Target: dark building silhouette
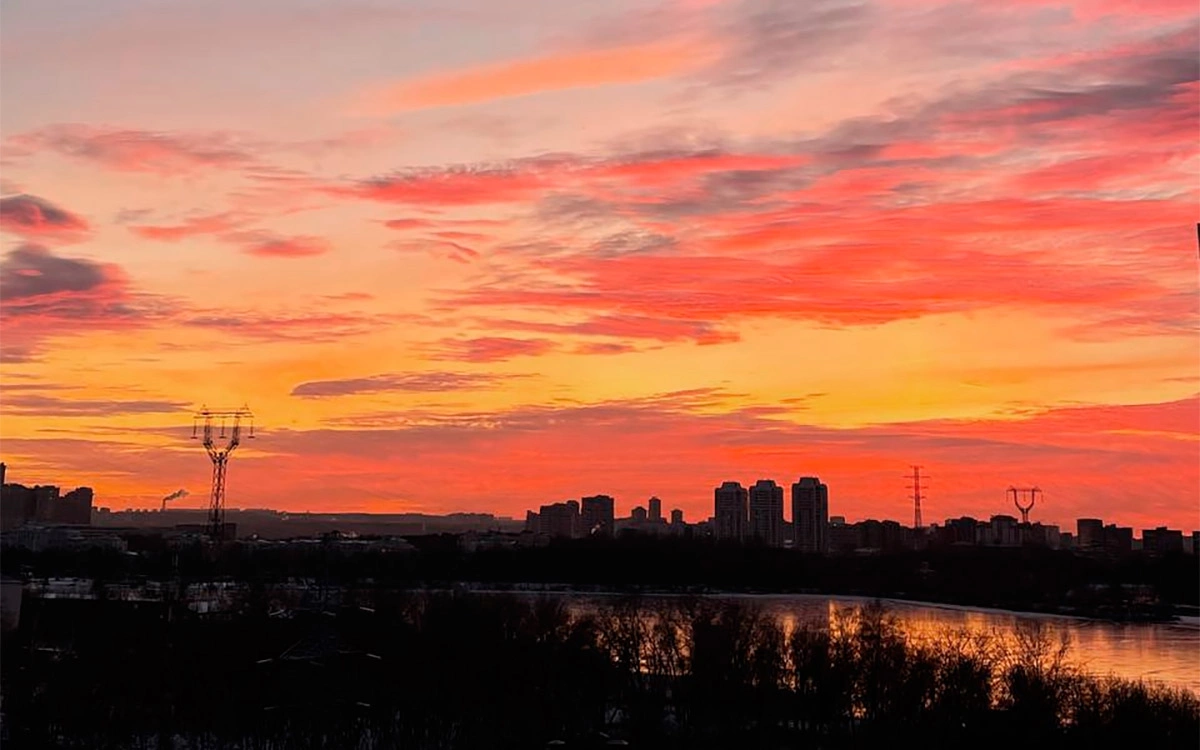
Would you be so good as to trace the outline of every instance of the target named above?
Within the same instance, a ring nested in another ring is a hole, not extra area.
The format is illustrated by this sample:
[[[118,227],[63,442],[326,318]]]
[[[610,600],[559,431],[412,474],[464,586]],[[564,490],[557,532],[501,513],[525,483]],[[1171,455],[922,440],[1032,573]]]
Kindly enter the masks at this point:
[[[1169,529],[1165,526],[1152,529],[1146,529],[1142,530],[1143,550],[1149,553],[1156,554],[1183,553],[1183,531]]]
[[[580,524],[579,503],[573,500],[564,502],[541,506],[538,514],[539,518],[539,532],[553,537],[572,538],[577,537]]]
[[[783,488],[771,479],[760,479],[749,490],[749,536],[754,539],[769,546],[783,546]]]
[[[611,496],[603,495],[582,498],[581,517],[583,534],[609,536],[613,535],[615,518],[614,500]]]
[[[672,526],[684,525],[684,515],[682,509],[673,509],[670,513],[670,522]]]
[[[1133,529],[1129,527],[1119,527],[1114,524],[1104,526],[1103,535],[1103,549],[1107,552],[1114,554],[1129,554],[1133,548]]]
[[[641,506],[637,506],[632,509],[630,518],[634,523],[643,524],[647,522],[648,518],[648,514],[647,509]]]
[[[728,481],[715,489],[714,514],[714,537],[719,540],[742,540],[745,534],[747,519],[748,492],[739,482]]]
[[[948,519],[945,524],[939,531],[939,540],[942,544],[951,545],[975,545],[978,540],[978,529],[979,523],[976,519],[969,517],[961,517],[957,519]]]
[[[830,520],[827,539],[827,547],[830,552],[843,554],[855,551],[858,547],[858,530],[855,524],[846,524],[844,517],[835,517]]]
[[[1098,551],[1104,548],[1104,525],[1102,519],[1088,518],[1077,519],[1077,525],[1076,546],[1081,551]]]
[[[653,523],[657,523],[663,521],[662,512],[662,502],[658,497],[654,496],[649,499],[648,504],[648,520]]]
[[[992,516],[988,523],[983,527],[982,534],[983,538],[981,542],[987,545],[996,546],[1016,546],[1020,545],[1019,522],[1015,517],[1003,514]]]
[[[1,484],[0,489],[0,529],[7,530],[17,528],[31,521],[44,524],[90,525],[94,492],[90,487],[80,487],[61,496],[59,487],[46,485],[29,487],[19,484]]]
[[[825,553],[828,549],[828,487],[816,477],[803,477],[792,485],[792,524],[795,549],[806,552]]]

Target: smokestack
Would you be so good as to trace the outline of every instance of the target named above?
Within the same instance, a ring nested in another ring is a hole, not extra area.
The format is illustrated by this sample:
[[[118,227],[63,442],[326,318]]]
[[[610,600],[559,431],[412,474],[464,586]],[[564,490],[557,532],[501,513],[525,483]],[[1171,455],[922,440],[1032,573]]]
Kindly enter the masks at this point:
[[[186,496],[190,493],[185,489],[180,489],[162,498],[162,502],[160,511],[165,511],[167,503]]]

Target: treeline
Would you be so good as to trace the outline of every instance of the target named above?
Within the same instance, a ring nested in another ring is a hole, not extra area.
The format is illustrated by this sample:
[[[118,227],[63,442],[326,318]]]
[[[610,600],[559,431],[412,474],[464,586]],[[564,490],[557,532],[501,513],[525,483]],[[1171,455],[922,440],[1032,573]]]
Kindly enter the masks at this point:
[[[264,605],[235,619],[165,618],[162,610],[112,602],[33,601],[19,632],[3,639],[4,746],[104,748],[539,748],[558,740],[570,747],[599,747],[616,738],[642,748],[795,748],[924,747],[1189,748],[1200,746],[1200,703],[1192,693],[1085,676],[1072,668],[1067,652],[1037,629],[1023,631],[1016,641],[949,632],[931,640],[906,631],[878,606],[843,612],[825,622],[788,627],[751,605],[696,598],[666,602],[630,598],[573,616],[559,599],[521,599],[505,596],[404,594],[383,588],[351,607],[275,618]]]
[[[448,586],[464,581],[491,584],[545,583],[627,590],[704,588],[731,591],[803,592],[904,598],[1023,610],[1062,611],[1065,605],[1087,615],[1104,606],[1200,603],[1200,566],[1190,554],[1159,557],[1136,555],[1120,558],[1090,557],[1045,549],[950,548],[867,556],[829,557],[805,555],[789,550],[722,545],[700,540],[631,538],[615,540],[560,541],[543,548],[461,550],[457,536],[410,537],[418,552],[382,551],[334,542],[306,546],[234,545],[217,550],[148,548],[136,556],[101,551],[32,553],[20,550],[4,550],[4,572],[38,575],[75,575],[119,581],[139,577],[206,581],[216,578],[270,582],[298,576],[349,586],[368,580],[404,586]]]

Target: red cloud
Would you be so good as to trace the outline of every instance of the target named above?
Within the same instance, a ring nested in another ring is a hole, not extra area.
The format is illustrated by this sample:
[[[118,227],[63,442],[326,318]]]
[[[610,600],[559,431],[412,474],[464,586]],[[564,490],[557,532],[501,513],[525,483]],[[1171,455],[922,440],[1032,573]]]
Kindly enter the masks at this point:
[[[884,242],[834,245],[788,253],[774,263],[749,257],[633,255],[600,259],[575,256],[539,263],[571,284],[534,284],[525,279],[487,285],[460,293],[452,299],[458,305],[590,311],[604,314],[678,320],[723,322],[753,316],[799,318],[840,325],[875,324],[925,315],[1009,305],[1101,313],[1152,305],[1186,318],[1195,312],[1183,307],[1163,308],[1163,296],[1170,290],[1154,282],[1095,265],[1054,263],[1044,264],[1029,256],[948,249],[935,243],[912,245],[910,253],[897,253],[893,245]]]
[[[646,339],[663,342],[670,342],[691,340],[701,344],[714,344],[736,341],[740,338],[736,331],[719,329],[709,322],[697,320],[678,320],[666,318],[617,314],[598,316],[576,323],[554,323],[508,320],[488,320],[483,322],[490,329],[515,330],[585,336],[598,336],[628,339]],[[593,344],[591,351],[611,353],[613,344]]]
[[[270,258],[300,258],[324,254],[330,250],[330,244],[322,238],[307,236],[278,236],[265,233],[240,233],[238,237],[244,252],[251,255]]]
[[[130,231],[147,239],[172,242],[199,235],[216,234],[228,231],[245,223],[247,219],[231,213],[221,213],[192,217],[177,225],[155,225],[129,226]]]
[[[58,256],[39,246],[26,245],[9,252],[0,266],[0,308],[4,321],[3,347],[0,352],[5,360],[18,361],[30,358],[52,337],[82,333],[91,330],[116,330],[140,326],[161,318],[166,311],[160,303],[148,297],[134,293],[121,269],[113,264],[100,264],[86,259]]]
[[[547,352],[555,348],[555,342],[543,339],[518,339],[502,337],[481,337],[469,339],[447,339],[437,343],[432,349],[431,359],[482,363],[502,361],[522,356],[533,356]]]

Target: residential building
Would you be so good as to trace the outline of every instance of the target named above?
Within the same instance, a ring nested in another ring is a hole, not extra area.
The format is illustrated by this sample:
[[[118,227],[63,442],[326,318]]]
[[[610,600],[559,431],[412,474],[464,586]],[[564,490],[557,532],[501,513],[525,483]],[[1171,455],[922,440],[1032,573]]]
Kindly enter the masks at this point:
[[[1183,553],[1183,531],[1169,529],[1164,526],[1153,529],[1144,529],[1142,535],[1144,551],[1154,554]]]
[[[804,477],[792,485],[792,519],[794,546],[798,551],[821,553],[828,551],[828,530],[830,525],[828,514],[828,488],[815,477]]]
[[[1103,548],[1107,553],[1120,555],[1129,554],[1133,549],[1133,529],[1129,527],[1119,527],[1114,524],[1104,526],[1103,537]]]
[[[573,538],[578,535],[580,523],[579,504],[576,500],[541,506],[538,514],[539,522],[539,532],[553,537]]]
[[[767,479],[759,479],[749,490],[749,537],[768,546],[783,546],[783,488],[774,481]]]
[[[1104,525],[1102,519],[1088,518],[1077,519],[1076,547],[1081,551],[1100,551],[1104,545]]]
[[[714,491],[714,508],[713,529],[715,538],[719,540],[742,540],[746,532],[748,497],[748,491],[738,482],[729,481],[724,483]]]
[[[614,531],[615,511],[614,499],[604,494],[582,498],[581,515],[581,534],[585,536],[612,536]]]
[[[663,521],[662,512],[662,501],[658,497],[654,496],[648,500],[648,520],[653,523],[658,523]]]

